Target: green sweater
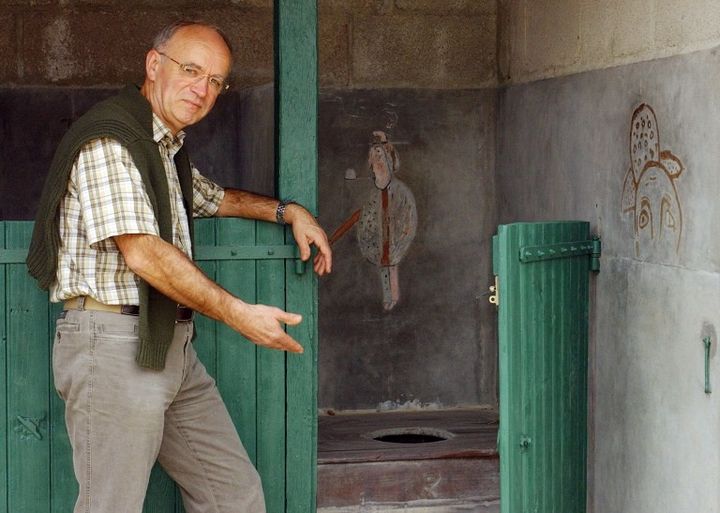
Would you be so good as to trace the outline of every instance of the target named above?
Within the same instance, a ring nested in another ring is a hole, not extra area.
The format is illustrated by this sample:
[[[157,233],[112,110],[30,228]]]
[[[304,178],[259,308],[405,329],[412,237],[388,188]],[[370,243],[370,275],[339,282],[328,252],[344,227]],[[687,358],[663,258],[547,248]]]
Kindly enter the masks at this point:
[[[134,85],[129,85],[117,95],[99,103],[73,124],[58,146],[41,197],[27,260],[28,270],[43,289],[48,289],[56,279],[60,239],[58,225],[59,205],[67,190],[71,169],[82,147],[91,140],[102,137],[114,138],[128,149],[140,173],[155,214],[162,239],[172,244],[172,226],[169,187],[157,144],[153,139],[152,112],[150,104]],[[139,289],[140,301],[140,344],[136,359],[140,366],[157,370],[164,369],[166,355],[172,340],[177,304],[140,279]],[[192,238],[193,231],[192,212],[192,172],[184,146],[174,157]]]

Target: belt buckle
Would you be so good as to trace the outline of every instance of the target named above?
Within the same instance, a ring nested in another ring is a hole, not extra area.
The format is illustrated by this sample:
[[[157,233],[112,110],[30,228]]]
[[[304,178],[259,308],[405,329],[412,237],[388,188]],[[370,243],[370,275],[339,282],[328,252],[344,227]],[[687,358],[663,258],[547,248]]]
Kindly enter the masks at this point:
[[[183,305],[178,304],[176,310],[176,322],[189,322],[193,320],[194,316],[194,310],[190,308]]]

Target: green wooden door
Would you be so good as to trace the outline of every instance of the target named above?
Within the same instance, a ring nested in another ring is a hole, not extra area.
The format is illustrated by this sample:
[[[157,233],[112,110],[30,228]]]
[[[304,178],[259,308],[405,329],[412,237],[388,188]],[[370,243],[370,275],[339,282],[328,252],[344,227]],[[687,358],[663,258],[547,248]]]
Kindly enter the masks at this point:
[[[262,479],[269,512],[294,512],[298,503],[309,512],[314,505],[314,458],[293,457],[289,445],[296,442],[305,453],[316,448],[315,430],[307,427],[315,422],[316,384],[315,286],[311,271],[298,264],[295,244],[284,244],[283,228],[270,224],[232,219],[211,219],[196,222],[196,259],[206,273],[230,291],[251,302],[260,302],[298,311],[304,315],[303,329],[293,333],[305,347],[304,355],[292,355],[255,346],[225,326],[199,316],[196,322],[198,334],[195,344],[199,356],[215,379],[243,442]],[[32,230],[32,222],[0,222],[0,415],[0,461],[4,462],[4,479],[0,480],[0,513],[31,512],[71,512],[78,489],[72,471],[71,453],[64,422],[64,405],[53,389],[50,363],[54,323],[61,306],[50,304],[47,296],[28,275],[24,260]],[[144,510],[153,513],[182,511],[181,500],[174,484],[158,466],[153,472]],[[296,476],[305,481],[305,488],[290,482]],[[307,376],[297,377],[300,367],[308,368]]]
[[[493,239],[493,266],[497,281],[500,400],[500,421],[499,444],[501,479],[501,513],[583,513],[586,505],[587,387],[588,296],[590,270],[596,267],[600,240],[590,240],[588,222],[545,222],[501,225]]]

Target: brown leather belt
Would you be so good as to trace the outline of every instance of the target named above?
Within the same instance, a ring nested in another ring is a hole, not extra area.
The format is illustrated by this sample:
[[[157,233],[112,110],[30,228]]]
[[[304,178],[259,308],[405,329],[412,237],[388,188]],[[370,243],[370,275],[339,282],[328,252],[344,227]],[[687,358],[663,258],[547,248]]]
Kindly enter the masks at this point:
[[[139,306],[135,305],[110,305],[102,303],[89,296],[80,296],[68,300],[64,302],[64,310],[88,310],[109,312],[135,316],[139,316]],[[176,313],[176,322],[187,322],[192,321],[194,312],[192,309],[182,305],[178,305]]]

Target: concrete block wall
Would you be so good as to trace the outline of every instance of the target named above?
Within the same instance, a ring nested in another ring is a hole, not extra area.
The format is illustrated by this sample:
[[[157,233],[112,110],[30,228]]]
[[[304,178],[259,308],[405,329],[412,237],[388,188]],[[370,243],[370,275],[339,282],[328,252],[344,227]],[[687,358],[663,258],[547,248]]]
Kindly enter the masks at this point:
[[[433,0],[320,0],[320,58],[321,86],[363,88],[383,86],[390,87],[450,89],[494,86],[496,82],[496,0],[456,0],[445,2]]]
[[[714,0],[499,0],[498,70],[500,83],[518,83],[680,54],[713,47],[720,43],[720,3]]]
[[[220,25],[234,44],[236,56],[232,81],[236,88],[243,89],[271,82],[273,78],[273,25],[272,0],[208,0],[200,3],[186,0],[159,3],[148,0],[38,0],[31,2],[16,0],[0,0],[0,24],[5,28],[0,35],[0,84],[12,86],[41,85],[72,86],[111,86],[142,79],[144,56],[157,30],[170,21],[181,17],[202,19]],[[395,0],[319,0],[319,53],[321,86],[360,88],[373,87],[402,87],[448,89],[485,87],[496,84],[496,0],[454,0],[450,2]]]
[[[142,80],[144,57],[157,31],[172,20],[184,17],[201,19],[220,25],[234,44],[236,54],[233,81],[240,89],[272,81],[273,72],[272,11],[271,0],[205,1],[200,4],[187,0],[159,3],[148,0],[117,1],[45,0],[30,2],[11,0],[0,0],[3,25],[8,30],[0,36],[0,51],[3,55],[0,71],[0,84],[15,86],[38,85],[65,86],[110,86]]]

